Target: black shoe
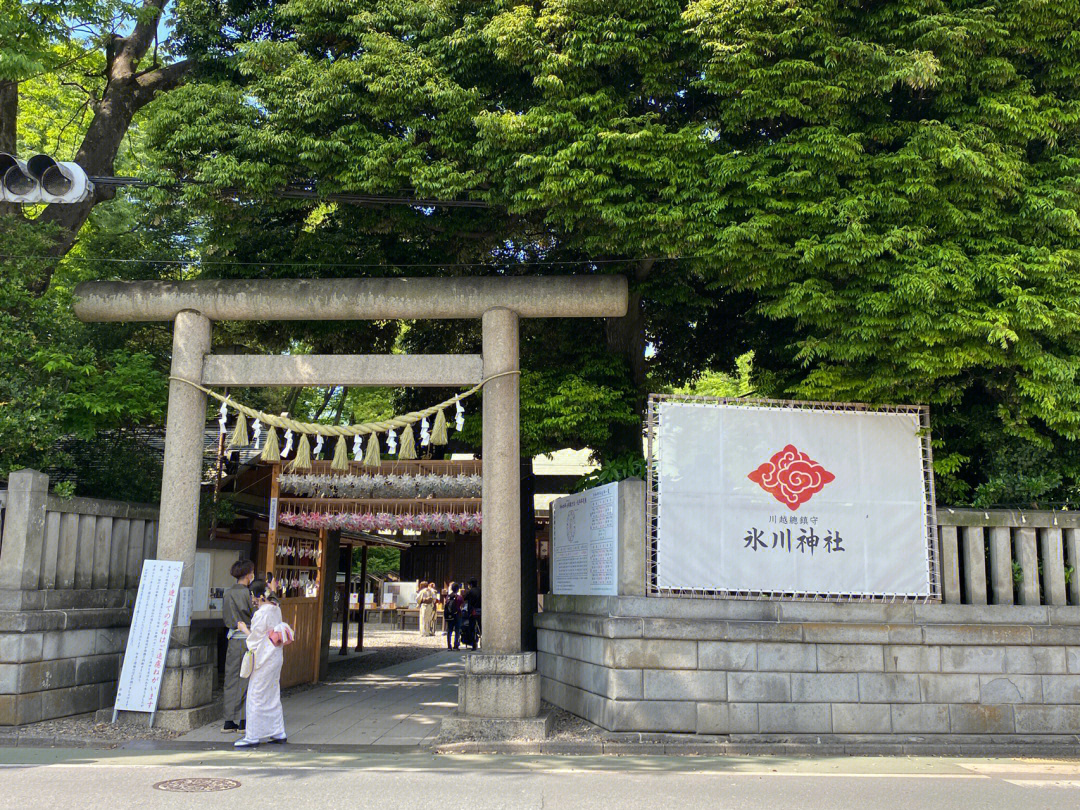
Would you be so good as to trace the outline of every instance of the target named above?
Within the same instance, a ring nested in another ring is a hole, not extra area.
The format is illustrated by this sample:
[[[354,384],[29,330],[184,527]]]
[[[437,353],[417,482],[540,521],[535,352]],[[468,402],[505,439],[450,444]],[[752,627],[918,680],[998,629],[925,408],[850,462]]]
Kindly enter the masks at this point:
[[[224,723],[222,730],[223,733],[227,733],[239,731],[240,727],[233,721],[229,720]]]

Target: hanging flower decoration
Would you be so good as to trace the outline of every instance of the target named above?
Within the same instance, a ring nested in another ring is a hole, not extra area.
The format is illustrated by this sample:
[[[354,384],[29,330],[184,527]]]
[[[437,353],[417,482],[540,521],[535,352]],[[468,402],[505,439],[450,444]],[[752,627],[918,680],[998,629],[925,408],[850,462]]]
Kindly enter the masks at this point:
[[[443,475],[435,473],[426,474],[360,475],[321,475],[284,472],[277,477],[281,493],[298,495],[305,497],[362,499],[376,498],[381,499],[477,498],[482,497],[482,477],[478,474]]]
[[[479,533],[482,528],[482,516],[479,512],[453,513],[394,514],[385,512],[334,513],[305,511],[292,512],[287,510],[278,516],[283,525],[309,530],[384,531],[406,530],[425,531],[449,531],[455,533]]]

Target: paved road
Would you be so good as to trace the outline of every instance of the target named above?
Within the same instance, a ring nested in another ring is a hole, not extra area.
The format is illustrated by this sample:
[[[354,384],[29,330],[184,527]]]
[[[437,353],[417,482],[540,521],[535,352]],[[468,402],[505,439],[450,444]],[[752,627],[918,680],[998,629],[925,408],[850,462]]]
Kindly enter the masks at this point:
[[[670,808],[840,810],[929,808],[947,810],[1074,808],[1080,800],[1080,761],[997,760],[905,758],[807,758],[527,757],[439,756],[423,753],[345,755],[308,753],[283,749],[248,752],[110,752],[0,748],[0,809],[5,810],[126,807],[159,808],[286,807],[293,810],[351,807],[408,806],[491,808],[549,808],[613,810]],[[163,780],[194,777],[236,779],[241,786],[225,793],[177,794],[154,789]]]

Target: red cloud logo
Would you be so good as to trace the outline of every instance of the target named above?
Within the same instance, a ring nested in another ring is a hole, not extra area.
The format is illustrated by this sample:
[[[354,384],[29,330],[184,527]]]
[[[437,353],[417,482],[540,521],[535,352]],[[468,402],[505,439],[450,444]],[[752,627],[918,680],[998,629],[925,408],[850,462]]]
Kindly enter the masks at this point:
[[[801,452],[793,445],[789,444],[747,476],[794,512],[827,484],[835,480],[835,476],[806,454]]]

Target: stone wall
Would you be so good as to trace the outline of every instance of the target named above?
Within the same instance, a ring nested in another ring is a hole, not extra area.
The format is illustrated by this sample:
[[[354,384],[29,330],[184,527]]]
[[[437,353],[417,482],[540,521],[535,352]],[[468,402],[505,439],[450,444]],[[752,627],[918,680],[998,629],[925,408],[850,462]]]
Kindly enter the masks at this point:
[[[155,507],[79,498],[62,500],[48,494],[48,476],[29,470],[11,473],[3,505],[3,531],[0,549],[0,725],[18,725],[93,711],[112,704],[143,560],[155,556],[157,515]],[[163,685],[163,699],[182,688]]]
[[[879,604],[743,601],[674,598],[547,596],[544,612],[538,615],[538,663],[544,699],[612,731],[691,732],[702,734],[1056,735],[1080,733],[1080,607]]]

